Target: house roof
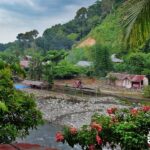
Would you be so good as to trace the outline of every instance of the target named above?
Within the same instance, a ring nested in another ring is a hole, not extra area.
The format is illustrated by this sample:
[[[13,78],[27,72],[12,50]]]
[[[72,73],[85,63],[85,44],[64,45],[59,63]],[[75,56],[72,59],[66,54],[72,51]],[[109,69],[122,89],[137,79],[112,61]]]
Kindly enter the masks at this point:
[[[35,86],[33,85],[38,86],[42,86],[44,83],[40,81],[33,81],[29,80],[25,80],[21,83],[29,86],[33,86],[31,85]]]
[[[130,80],[133,82],[141,82],[144,78],[146,76],[142,75],[136,75]]]
[[[133,82],[140,82],[144,79],[145,75],[137,75],[122,73],[109,73],[108,76],[110,76],[110,75],[115,77],[119,80],[123,80],[127,79]]]
[[[128,74],[116,73],[109,73],[108,76],[113,76],[120,80],[123,80],[128,77]]]
[[[83,67],[90,67],[92,64],[92,62],[86,61],[80,61],[75,65]]]
[[[24,60],[20,61],[20,63],[21,67],[28,68],[29,66],[30,61],[27,60]]]
[[[112,62],[117,63],[122,63],[123,61],[123,60],[116,58],[116,54],[113,54],[111,57]]]

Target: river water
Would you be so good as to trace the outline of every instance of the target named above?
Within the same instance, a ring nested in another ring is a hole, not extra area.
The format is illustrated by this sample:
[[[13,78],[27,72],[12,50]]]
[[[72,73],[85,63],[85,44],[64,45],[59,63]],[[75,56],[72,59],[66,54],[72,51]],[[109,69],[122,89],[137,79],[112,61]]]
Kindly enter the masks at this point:
[[[55,140],[55,136],[56,132],[61,131],[63,127],[59,125],[57,125],[50,123],[46,123],[43,125],[38,127],[37,130],[30,130],[30,134],[25,138],[23,139],[17,139],[17,142],[26,143],[36,144],[40,144],[41,146],[45,146],[53,148],[58,148],[60,150],[81,150],[80,146],[76,146],[73,148],[70,147],[67,143],[63,144],[61,143],[57,143]]]

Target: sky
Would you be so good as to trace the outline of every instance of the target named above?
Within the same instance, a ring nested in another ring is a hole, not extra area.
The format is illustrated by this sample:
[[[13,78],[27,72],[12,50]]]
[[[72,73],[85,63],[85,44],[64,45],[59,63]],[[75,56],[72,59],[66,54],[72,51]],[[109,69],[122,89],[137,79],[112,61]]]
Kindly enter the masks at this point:
[[[74,18],[75,15],[77,10],[82,7],[87,7],[95,2],[97,0],[0,0],[0,43],[4,43],[11,42],[15,40],[18,33],[23,33],[27,31],[32,31],[30,30],[37,29],[39,32],[41,36],[43,32],[46,28],[52,27],[50,26],[60,23],[62,24]]]

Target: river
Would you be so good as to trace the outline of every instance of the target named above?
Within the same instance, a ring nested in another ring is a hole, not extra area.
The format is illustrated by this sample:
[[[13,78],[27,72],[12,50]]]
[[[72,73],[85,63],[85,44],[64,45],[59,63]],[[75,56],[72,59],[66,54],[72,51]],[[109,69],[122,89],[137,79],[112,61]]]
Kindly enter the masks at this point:
[[[61,143],[57,143],[55,140],[55,136],[56,132],[61,131],[62,131],[62,126],[50,123],[46,123],[43,125],[38,127],[37,130],[33,129],[35,130],[30,130],[30,133],[26,138],[22,139],[17,139],[17,142],[26,143],[36,144],[40,144],[41,146],[45,146],[53,148],[58,148],[60,150],[81,150],[80,146],[76,146],[73,148],[70,147],[67,143],[63,144]]]

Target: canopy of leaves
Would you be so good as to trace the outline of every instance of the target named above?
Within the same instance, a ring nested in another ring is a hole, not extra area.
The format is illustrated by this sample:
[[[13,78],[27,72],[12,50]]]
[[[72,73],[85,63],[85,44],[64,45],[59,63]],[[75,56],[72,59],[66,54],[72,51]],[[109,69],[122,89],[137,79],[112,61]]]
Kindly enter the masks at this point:
[[[16,138],[17,137],[24,136],[28,134],[29,134],[29,129],[31,128],[35,128],[40,124],[42,123],[42,116],[39,110],[37,110],[35,102],[33,96],[31,96],[21,93],[23,92],[17,91],[15,90],[13,85],[12,76],[10,69],[4,68],[6,69],[0,69],[0,143],[9,143],[15,140]]]
[[[147,41],[150,37],[150,1],[148,0],[129,0],[126,5],[126,9],[125,9],[127,12],[123,22],[125,29],[125,39],[127,40],[128,44],[128,45],[133,47],[141,45]]]

